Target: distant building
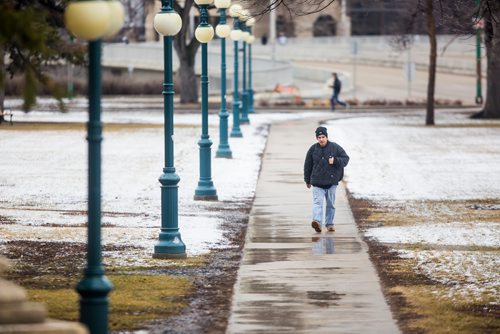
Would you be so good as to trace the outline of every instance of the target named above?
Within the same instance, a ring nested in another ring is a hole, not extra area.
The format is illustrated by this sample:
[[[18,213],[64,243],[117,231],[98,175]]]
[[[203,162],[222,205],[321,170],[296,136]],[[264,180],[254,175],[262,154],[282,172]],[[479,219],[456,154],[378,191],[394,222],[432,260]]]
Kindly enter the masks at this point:
[[[310,3],[300,5],[300,1],[290,4],[290,8],[281,5],[273,11],[256,17],[257,22],[253,31],[254,35],[263,42],[281,36],[288,37],[312,37],[335,36],[368,35],[390,35],[404,32],[409,16],[410,11],[415,9],[416,0],[336,0],[318,13]],[[145,40],[158,40],[157,35],[153,27],[153,18],[159,10],[161,5],[160,1],[144,1],[145,11],[144,16]],[[411,33],[420,34],[426,34],[425,19],[421,14]],[[194,6],[191,15],[191,30],[194,31],[198,16],[198,12]],[[446,25],[437,27],[439,33],[453,33],[452,28]],[[217,24],[217,11],[213,8],[210,12],[212,24]],[[265,8],[269,0],[254,0],[261,8]],[[443,2],[442,6],[452,9],[454,2]],[[139,0],[121,0],[130,3],[134,3]],[[474,9],[473,0],[468,0]],[[259,10],[249,10],[254,13]],[[182,7],[184,1],[180,1]]]
[[[304,15],[297,15],[290,12],[286,7],[282,6],[276,9],[275,18],[276,36],[283,35],[287,37],[305,37],[350,35],[349,18],[342,14],[342,8],[341,4],[344,0],[341,1],[336,1],[321,11],[321,12]],[[158,40],[157,34],[154,30],[153,25],[153,21],[155,14],[160,10],[161,4],[159,0],[154,2],[145,2],[145,39],[148,41]],[[267,13],[256,18],[257,22],[253,33],[258,38],[265,36],[270,36],[271,15]],[[217,22],[215,10],[211,10],[213,25]],[[193,8],[193,12],[191,16],[195,22],[198,15],[196,8]],[[309,8],[296,8],[299,14],[301,10],[305,12]],[[191,23],[194,29],[194,23]],[[234,0],[233,3],[238,3]]]
[[[257,23],[255,27],[254,33],[256,37],[260,37],[264,35],[269,36],[271,32],[270,26],[273,19],[275,20],[275,26],[276,36],[297,37],[308,37],[341,36],[350,36],[349,19],[342,11],[342,1],[334,1],[331,5],[318,12],[305,15],[299,15],[303,12],[307,12],[311,8],[293,8],[294,12],[290,12],[288,8],[281,6],[275,10],[275,19],[269,12],[261,17],[257,18]]]

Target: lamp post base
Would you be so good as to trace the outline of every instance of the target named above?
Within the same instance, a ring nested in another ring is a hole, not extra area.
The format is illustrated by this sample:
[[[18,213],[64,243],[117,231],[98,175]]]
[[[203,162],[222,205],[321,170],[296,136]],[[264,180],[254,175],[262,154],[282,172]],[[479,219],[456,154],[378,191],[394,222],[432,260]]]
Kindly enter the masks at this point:
[[[228,145],[224,146],[219,146],[219,147],[216,152],[216,158],[232,158],[232,152],[229,147]]]
[[[240,123],[245,124],[249,124],[250,122],[249,118],[248,117],[248,93],[245,89],[242,93],[242,102],[240,106],[240,115],[241,115],[240,119]]]
[[[157,253],[155,248],[155,253],[153,254],[153,258],[158,259],[186,259],[187,257],[186,253],[160,253],[162,252]]]
[[[250,89],[249,91],[248,89],[248,112],[249,114],[253,114],[255,113],[254,106],[254,91]]]
[[[210,182],[206,184],[198,184],[198,186],[195,190],[194,200],[216,201],[218,200],[218,198],[216,190],[212,183],[213,182]]]
[[[80,322],[81,322],[88,326],[91,333],[108,333],[108,305],[109,303],[108,294],[112,289],[113,287],[111,283],[104,274],[103,269],[101,266],[91,268],[87,268],[83,280],[78,283],[76,289],[80,296]]]
[[[170,232],[160,231],[159,241],[154,247],[154,251],[153,258],[164,259],[181,259],[187,257],[186,253],[186,249],[185,245],[182,240],[179,232]]]
[[[218,196],[216,195],[194,195],[193,198],[196,201],[218,201]]]
[[[232,138],[236,137],[239,138],[244,136],[242,134],[241,131],[235,131],[233,130],[230,135],[230,137],[234,137]]]

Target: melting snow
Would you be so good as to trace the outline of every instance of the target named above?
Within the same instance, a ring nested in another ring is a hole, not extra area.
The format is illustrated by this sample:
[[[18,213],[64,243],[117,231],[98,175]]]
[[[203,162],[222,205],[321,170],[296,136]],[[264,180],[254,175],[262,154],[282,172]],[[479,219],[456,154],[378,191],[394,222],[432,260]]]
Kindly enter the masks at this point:
[[[463,113],[436,111],[436,126],[424,126],[424,114],[418,116],[389,114],[373,116],[368,114],[356,117],[328,122],[330,137],[345,148],[351,159],[345,172],[348,188],[356,198],[369,199],[381,205],[404,201],[433,200],[463,200],[486,199],[498,200],[500,193],[500,122],[496,120],[471,120]],[[419,214],[426,219],[427,223],[411,226],[395,226],[371,228],[365,234],[383,243],[393,244],[398,248],[405,244],[428,244],[436,248],[491,247],[492,251],[485,250],[415,251],[400,250],[401,256],[416,259],[416,270],[439,282],[450,284],[449,296],[466,296],[479,301],[486,293],[493,297],[492,303],[500,303],[500,259],[498,255],[500,244],[500,221],[433,223],[432,214],[423,212]],[[495,209],[499,204],[492,204],[486,209]]]
[[[453,246],[474,246],[499,247],[500,226],[500,222],[492,222],[490,223],[480,222],[460,223],[454,222],[445,224],[423,224],[411,226],[394,226],[374,228],[368,230],[365,234],[368,237],[376,238],[386,243],[396,243],[409,244],[416,243],[431,244]]]
[[[47,126],[24,131],[15,126],[5,125],[2,130],[0,176],[0,215],[7,217],[16,223],[0,225],[0,243],[11,240],[37,240],[85,242],[87,233],[85,226],[87,219],[87,143],[84,127]],[[140,254],[134,261],[139,264],[145,257],[150,258],[160,231],[161,193],[158,180],[164,166],[164,148],[163,113],[148,111],[130,112],[103,112],[102,117],[105,127],[102,145],[102,231],[104,244],[128,245],[140,248],[129,252]],[[254,114],[250,116],[252,124],[241,126],[244,138],[229,138],[234,159],[214,159],[218,144],[218,115],[209,115],[210,133],[212,141],[212,178],[219,198],[218,202],[193,201],[193,195],[199,179],[199,150],[198,143],[201,133],[201,114],[175,114],[174,156],[176,172],[179,176],[179,228],[189,256],[207,253],[210,249],[227,244],[221,223],[231,218],[231,208],[238,215],[237,209],[253,198],[261,161],[260,156],[264,149],[270,122],[316,116],[317,112],[283,114]],[[71,112],[67,113],[34,111],[30,113],[14,112],[14,122],[29,122],[86,123],[88,117],[86,112]],[[106,128],[107,123],[134,124],[134,126],[112,127]],[[145,126],[135,126],[141,123]]]

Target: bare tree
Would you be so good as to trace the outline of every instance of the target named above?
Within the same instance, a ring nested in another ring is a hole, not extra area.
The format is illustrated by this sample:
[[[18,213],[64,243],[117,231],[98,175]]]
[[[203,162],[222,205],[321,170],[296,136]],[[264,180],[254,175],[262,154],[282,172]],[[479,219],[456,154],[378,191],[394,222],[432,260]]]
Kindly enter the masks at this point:
[[[298,16],[306,15],[322,11],[324,9],[329,6],[337,0],[267,0],[241,0],[240,2],[246,9],[247,7],[251,14],[252,15],[256,16],[264,14],[268,12],[276,9],[281,6],[284,7],[291,13]]]
[[[426,125],[434,125],[434,99],[436,76],[437,52],[436,34],[445,26],[449,32],[454,32],[465,35],[471,33],[471,22],[475,12],[473,0],[421,0],[415,1],[408,0],[399,2],[397,6],[406,6],[408,13],[407,27],[404,33],[413,34],[416,27],[425,26],[429,37],[430,45],[427,98]],[[500,118],[500,94],[495,93],[500,91],[500,0],[481,0],[481,10],[480,14],[485,20],[485,40],[488,66],[487,79],[487,91],[485,108],[477,117]],[[194,67],[196,53],[199,47],[199,42],[189,33],[189,24],[184,24],[180,32],[174,39],[174,46],[177,52],[180,63],[179,73],[181,88],[181,103],[196,102],[198,98],[197,83]],[[240,3],[251,11],[251,15],[257,16],[276,9],[281,6],[286,7],[292,15],[305,15],[321,11],[336,0],[241,0]],[[189,22],[189,12],[195,4],[193,0],[175,1],[174,5],[176,10],[181,16],[184,22]],[[421,21],[425,19],[425,24]]]
[[[500,1],[496,0],[482,0],[480,8],[480,15],[484,20],[484,39],[486,48],[487,66],[487,87],[486,98],[484,108],[480,113],[473,116],[476,118],[500,118]]]
[[[426,115],[426,125],[434,125],[434,105],[435,87],[436,75],[437,53],[436,25],[434,14],[434,0],[426,0],[426,6],[425,10],[427,22],[427,32],[429,37],[430,47],[429,61],[428,78],[427,94]]]
[[[179,77],[180,91],[180,103],[196,103],[198,100],[198,85],[195,70],[195,64],[196,54],[200,44],[190,31],[190,12],[193,8],[194,4],[194,0],[173,0],[174,9],[181,17],[183,23],[180,31],[173,39],[173,45],[176,51],[180,64],[177,76]],[[154,3],[160,0],[146,0],[144,3],[144,8],[154,8]]]
[[[407,19],[400,22],[405,22],[403,27],[398,28],[402,33],[394,38],[396,45],[408,47],[409,36],[418,33],[424,32],[428,35],[430,48],[429,57],[426,109],[426,114],[425,125],[435,125],[435,91],[438,50],[437,43],[437,35],[440,31],[465,36],[472,34],[472,19],[474,15],[474,3],[470,0],[418,0],[417,2],[411,1],[405,1],[402,5],[407,9],[401,13],[406,12]],[[443,52],[447,49],[445,45]],[[426,28],[422,32],[422,27]]]
[[[179,58],[180,65],[178,74],[180,79],[180,103],[196,103],[198,100],[198,86],[195,71],[195,57],[200,44],[190,33],[189,28],[189,24],[185,24],[189,21],[189,14],[194,4],[194,0],[184,0],[184,7],[181,8],[180,1],[174,1],[174,7],[181,17],[184,23],[179,33],[175,36],[173,44]]]

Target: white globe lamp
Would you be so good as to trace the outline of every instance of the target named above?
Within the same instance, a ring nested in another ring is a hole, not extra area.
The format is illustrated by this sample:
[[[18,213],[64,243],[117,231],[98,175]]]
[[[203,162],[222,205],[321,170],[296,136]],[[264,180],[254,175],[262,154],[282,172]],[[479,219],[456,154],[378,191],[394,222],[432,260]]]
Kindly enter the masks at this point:
[[[214,38],[214,30],[212,26],[208,25],[209,26],[198,26],[195,31],[195,36],[197,40],[201,43],[207,43]]]
[[[222,38],[226,38],[230,35],[231,31],[231,27],[229,25],[225,24],[218,24],[216,27],[216,33],[218,37]]]
[[[109,26],[103,37],[111,37],[118,33],[122,27],[125,19],[125,11],[123,6],[121,2],[116,0],[114,1],[108,1],[109,10],[110,14],[110,21]]]
[[[160,12],[155,15],[153,24],[156,31],[160,34],[164,36],[175,36],[179,32],[182,27],[182,22],[181,18],[179,14],[175,12]]]
[[[215,7],[219,9],[224,9],[229,8],[229,7],[231,4],[231,0],[215,0],[214,3]]]
[[[66,27],[74,36],[81,39],[90,41],[99,39],[106,33],[110,25],[110,7],[107,1],[74,1],[69,3],[65,10],[64,17]]]

